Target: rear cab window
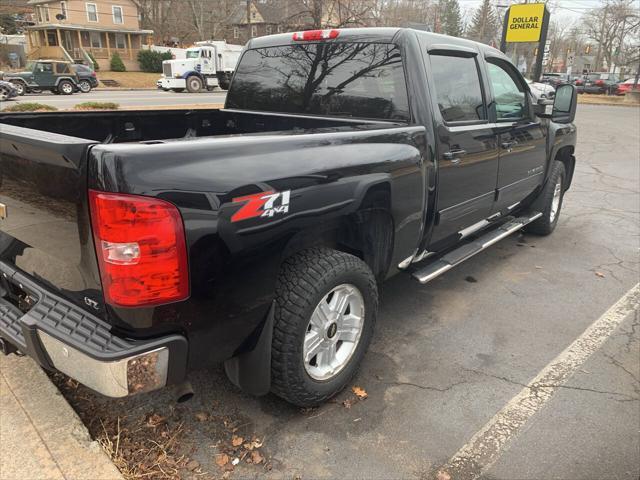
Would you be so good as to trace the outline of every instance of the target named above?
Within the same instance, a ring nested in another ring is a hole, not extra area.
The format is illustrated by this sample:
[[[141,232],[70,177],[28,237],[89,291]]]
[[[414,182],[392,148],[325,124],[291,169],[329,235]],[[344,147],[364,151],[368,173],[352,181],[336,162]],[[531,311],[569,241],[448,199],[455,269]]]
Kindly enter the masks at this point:
[[[336,116],[408,122],[410,118],[406,83],[400,50],[395,44],[379,43],[331,43],[323,42],[259,48],[246,51],[242,57],[236,71],[231,89],[228,94],[226,108],[233,108],[284,113]]]

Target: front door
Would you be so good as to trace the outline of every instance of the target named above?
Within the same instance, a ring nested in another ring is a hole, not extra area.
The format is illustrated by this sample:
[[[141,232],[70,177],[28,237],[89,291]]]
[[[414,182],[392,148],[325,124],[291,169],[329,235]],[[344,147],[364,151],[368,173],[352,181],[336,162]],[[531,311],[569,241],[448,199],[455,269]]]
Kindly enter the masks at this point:
[[[40,86],[51,86],[55,85],[54,73],[53,68],[53,63],[49,62],[37,62],[34,69],[33,73],[34,83]]]
[[[430,72],[431,78],[429,82],[434,88],[436,116],[441,115],[437,131],[438,171],[437,217],[429,246],[436,250],[445,243],[454,242],[472,231],[490,215],[494,200],[496,179],[498,167],[498,149],[496,132],[489,123],[485,99],[475,52],[447,52],[429,55]]]
[[[542,183],[545,168],[546,154],[546,140],[540,120],[533,114],[530,97],[527,92],[524,81],[518,71],[509,63],[501,59],[487,58],[488,76],[494,99],[496,121],[498,126],[500,150],[500,156],[497,183],[497,195],[494,212],[507,212],[515,208]]]

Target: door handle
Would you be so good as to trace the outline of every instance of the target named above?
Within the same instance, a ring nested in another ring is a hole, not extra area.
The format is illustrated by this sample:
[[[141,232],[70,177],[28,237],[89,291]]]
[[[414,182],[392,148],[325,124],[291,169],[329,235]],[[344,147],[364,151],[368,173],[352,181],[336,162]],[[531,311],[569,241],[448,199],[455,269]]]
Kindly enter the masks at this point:
[[[502,148],[506,150],[510,150],[519,143],[515,140],[512,141],[502,142],[501,145]]]
[[[453,162],[454,163],[459,163],[461,159],[460,157],[464,156],[467,152],[463,149],[457,149],[446,152],[443,153],[443,157],[445,160],[449,160]]]

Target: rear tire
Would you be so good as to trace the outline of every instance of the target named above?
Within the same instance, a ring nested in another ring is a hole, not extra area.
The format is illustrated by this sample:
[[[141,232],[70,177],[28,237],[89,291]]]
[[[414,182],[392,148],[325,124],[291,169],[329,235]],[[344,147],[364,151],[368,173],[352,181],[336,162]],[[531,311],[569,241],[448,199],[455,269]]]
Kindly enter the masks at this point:
[[[283,262],[277,283],[272,348],[271,379],[272,392],[293,404],[306,407],[317,405],[338,393],[349,383],[357,371],[372,338],[378,305],[378,295],[375,277],[367,265],[356,256],[326,248],[313,248],[298,253]]]
[[[78,84],[78,89],[83,93],[89,93],[92,89],[90,82],[87,80],[81,80]]]
[[[551,168],[551,172],[544,188],[537,199],[532,203],[531,209],[542,213],[541,217],[525,227],[527,232],[539,235],[548,235],[553,232],[557,224],[559,218],[562,205],[565,188],[565,181],[566,175],[564,165],[561,161],[554,161]]]
[[[25,95],[27,89],[25,84],[21,81],[11,81],[12,84],[16,87],[18,95],[21,96]]]
[[[58,92],[59,92],[63,95],[70,95],[74,93],[75,87],[75,86],[71,81],[67,80],[61,80],[58,85],[57,88]]]
[[[186,81],[187,89],[190,93],[197,93],[201,91],[203,87],[203,85],[202,81],[199,77],[193,76],[189,76]]]

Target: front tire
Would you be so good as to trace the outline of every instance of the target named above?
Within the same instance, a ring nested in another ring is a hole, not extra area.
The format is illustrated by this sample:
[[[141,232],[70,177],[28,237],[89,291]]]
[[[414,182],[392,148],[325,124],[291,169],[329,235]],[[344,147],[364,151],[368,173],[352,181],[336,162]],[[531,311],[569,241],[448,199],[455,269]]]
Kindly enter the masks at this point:
[[[313,248],[296,254],[283,262],[276,286],[276,297],[272,346],[271,383],[272,392],[293,404],[306,407],[317,405],[338,393],[349,383],[357,371],[372,338],[378,305],[378,295],[375,277],[367,265],[356,256],[326,248]]]
[[[202,81],[199,77],[193,76],[191,76],[187,78],[186,82],[187,90],[191,93],[196,93],[201,91],[203,87],[203,85]]]
[[[548,235],[552,233],[557,224],[562,206],[565,187],[565,181],[566,175],[564,165],[561,161],[554,161],[552,166],[550,175],[544,188],[531,207],[533,211],[543,212],[541,217],[525,227],[525,231],[539,235]]]

